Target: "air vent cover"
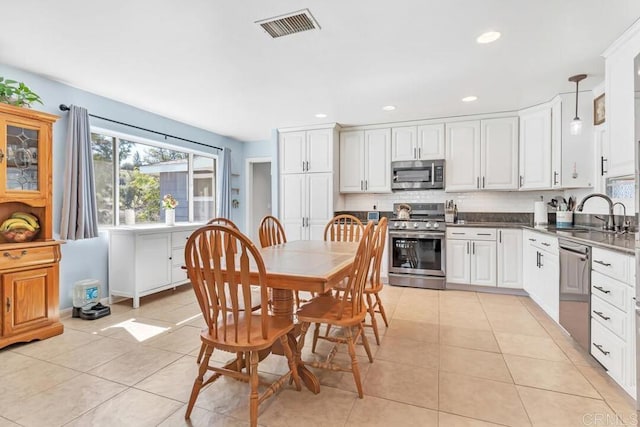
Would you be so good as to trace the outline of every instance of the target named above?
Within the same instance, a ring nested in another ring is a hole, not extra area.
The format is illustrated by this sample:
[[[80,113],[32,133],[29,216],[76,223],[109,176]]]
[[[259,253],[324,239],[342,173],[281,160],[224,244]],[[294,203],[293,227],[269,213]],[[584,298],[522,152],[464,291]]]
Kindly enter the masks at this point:
[[[307,8],[302,10],[275,17],[255,22],[259,25],[273,38],[276,38],[309,30],[320,29],[320,27]]]

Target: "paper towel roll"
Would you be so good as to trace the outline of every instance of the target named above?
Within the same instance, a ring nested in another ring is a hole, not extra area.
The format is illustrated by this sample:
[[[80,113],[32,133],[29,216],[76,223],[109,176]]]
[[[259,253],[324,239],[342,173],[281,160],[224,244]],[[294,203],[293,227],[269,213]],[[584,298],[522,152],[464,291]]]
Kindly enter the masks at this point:
[[[548,223],[547,206],[544,201],[536,201],[534,204],[534,226],[547,225]]]

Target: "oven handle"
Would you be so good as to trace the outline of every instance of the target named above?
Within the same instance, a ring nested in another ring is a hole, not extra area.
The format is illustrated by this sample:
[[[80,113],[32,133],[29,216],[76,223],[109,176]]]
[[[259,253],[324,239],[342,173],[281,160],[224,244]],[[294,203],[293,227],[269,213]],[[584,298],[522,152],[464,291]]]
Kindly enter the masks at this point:
[[[401,232],[389,231],[389,235],[394,237],[411,238],[436,238],[444,240],[446,234],[437,232],[433,233],[411,233]]]

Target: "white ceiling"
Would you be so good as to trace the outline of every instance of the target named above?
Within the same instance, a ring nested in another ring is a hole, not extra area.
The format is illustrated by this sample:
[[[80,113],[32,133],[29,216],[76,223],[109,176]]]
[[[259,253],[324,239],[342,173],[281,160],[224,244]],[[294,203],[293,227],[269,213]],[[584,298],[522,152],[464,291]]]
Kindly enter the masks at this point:
[[[0,26],[0,61],[146,110],[242,140],[268,140],[272,128],[335,122],[347,125],[377,123],[510,110],[549,100],[556,93],[576,90],[566,78],[579,72],[590,75],[579,87],[588,89],[604,80],[604,62],[599,54],[640,16],[640,0],[360,0],[338,1],[191,0],[187,2],[163,0],[64,0],[23,0],[3,3],[2,15],[6,17]],[[309,8],[322,29],[272,40],[254,21],[302,9]],[[474,38],[487,30],[499,30],[504,36],[492,45],[478,45]],[[477,95],[478,101],[466,104],[459,100],[466,95]],[[399,107],[394,112],[382,112],[381,107],[390,103]],[[317,120],[315,113],[324,112],[329,117]]]

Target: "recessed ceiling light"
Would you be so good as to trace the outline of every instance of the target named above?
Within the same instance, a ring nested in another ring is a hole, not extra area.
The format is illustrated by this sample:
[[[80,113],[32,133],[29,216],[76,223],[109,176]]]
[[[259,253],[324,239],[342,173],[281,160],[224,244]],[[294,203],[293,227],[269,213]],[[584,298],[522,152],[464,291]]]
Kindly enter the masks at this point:
[[[392,105],[388,105],[381,108],[385,111],[392,111],[396,109],[396,106]]]
[[[501,37],[501,33],[496,31],[489,31],[484,33],[477,37],[477,40],[476,38],[477,43],[484,44],[491,43],[497,40]]]
[[[326,118],[327,116],[327,114],[323,113],[319,113],[315,114],[315,117],[318,118]]]
[[[478,99],[477,96],[469,96],[462,98],[462,101],[465,102],[472,102],[477,100]]]

